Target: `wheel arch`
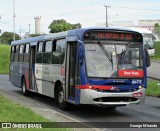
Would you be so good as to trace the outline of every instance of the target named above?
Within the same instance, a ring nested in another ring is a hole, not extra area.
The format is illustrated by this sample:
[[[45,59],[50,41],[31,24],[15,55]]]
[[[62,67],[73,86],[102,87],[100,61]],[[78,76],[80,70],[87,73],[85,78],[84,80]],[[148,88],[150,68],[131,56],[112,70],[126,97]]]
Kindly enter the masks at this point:
[[[62,86],[63,88],[62,83],[60,80],[58,80],[55,82],[54,89],[54,98],[57,98],[57,95],[59,87]]]

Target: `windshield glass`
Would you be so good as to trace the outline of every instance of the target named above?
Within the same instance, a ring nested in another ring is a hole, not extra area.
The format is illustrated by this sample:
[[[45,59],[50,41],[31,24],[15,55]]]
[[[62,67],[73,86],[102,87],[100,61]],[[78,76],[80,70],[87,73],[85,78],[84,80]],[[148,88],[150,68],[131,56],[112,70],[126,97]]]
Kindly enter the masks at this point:
[[[143,40],[144,44],[147,49],[150,49],[154,48],[154,40],[155,40],[152,34],[143,34]]]
[[[123,72],[127,70],[131,73],[129,74],[133,73],[129,71],[131,71],[133,71],[134,74],[136,69],[142,78],[142,74],[144,73],[138,71],[143,71],[143,62],[142,57],[143,59],[142,52],[142,46],[138,45],[129,44],[129,43],[124,44],[116,43],[112,43],[100,42],[102,43],[96,42],[89,42],[85,43],[85,52],[86,60],[87,76],[90,77],[95,77],[112,78],[128,77],[128,75],[125,75],[125,73],[127,74],[128,72]],[[133,75],[129,75],[129,78],[130,77],[135,76]],[[104,46],[100,46],[101,43]]]

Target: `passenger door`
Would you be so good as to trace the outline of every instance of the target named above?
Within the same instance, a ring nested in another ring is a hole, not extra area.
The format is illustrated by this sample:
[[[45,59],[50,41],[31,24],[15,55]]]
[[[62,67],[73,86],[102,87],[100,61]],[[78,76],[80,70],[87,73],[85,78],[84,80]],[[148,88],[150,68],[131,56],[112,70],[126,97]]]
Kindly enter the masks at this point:
[[[77,77],[78,79],[77,75],[78,65],[77,59],[78,59],[77,47],[77,43],[73,42],[69,42],[71,43],[67,43],[67,48],[66,61],[65,76],[66,74],[65,79],[66,77],[65,81],[66,80],[65,84],[66,82],[66,99],[69,101],[73,102],[73,103],[79,103],[79,100],[78,101],[78,102],[77,102],[76,95],[76,87],[75,89],[77,82]]]
[[[35,79],[35,58],[36,50],[36,46],[31,46],[30,49],[30,57],[29,61],[30,59],[29,66],[29,78],[30,84],[29,82],[30,86],[30,89],[34,91],[35,91],[35,82],[36,84]]]

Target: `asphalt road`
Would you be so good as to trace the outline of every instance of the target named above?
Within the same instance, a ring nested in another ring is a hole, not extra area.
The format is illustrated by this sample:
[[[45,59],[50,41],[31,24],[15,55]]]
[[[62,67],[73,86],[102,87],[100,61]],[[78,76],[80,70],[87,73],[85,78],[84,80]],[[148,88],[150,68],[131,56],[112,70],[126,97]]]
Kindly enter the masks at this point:
[[[53,99],[40,95],[36,95],[29,97],[23,97],[20,89],[12,85],[8,80],[8,75],[0,75],[0,90],[2,90],[15,94],[20,97],[17,99],[21,99],[23,102],[22,98],[29,99],[34,101],[34,107],[35,107],[39,108],[39,104],[42,104],[46,109],[49,108],[72,118],[78,120],[76,121],[89,122],[160,122],[160,98],[148,97],[146,97],[146,100],[144,104],[136,105],[132,105],[125,107],[119,107],[114,110],[110,110],[105,108],[101,108],[96,106],[85,106],[75,107],[70,111],[62,111],[57,108],[53,103]],[[160,131],[160,128],[156,129],[151,128],[139,129],[140,130],[149,131],[151,130],[156,131]],[[93,127],[94,126],[101,128],[103,123],[91,123]],[[112,128],[110,129],[102,129],[105,130],[122,130],[120,131],[128,130],[127,128],[121,129]],[[46,114],[41,114],[45,117],[47,117]],[[10,94],[10,99],[14,100]],[[138,130],[136,129],[128,129],[131,130]]]
[[[153,61],[152,60],[151,65],[147,70],[148,72],[148,76],[154,78],[159,79],[160,81],[160,62]]]

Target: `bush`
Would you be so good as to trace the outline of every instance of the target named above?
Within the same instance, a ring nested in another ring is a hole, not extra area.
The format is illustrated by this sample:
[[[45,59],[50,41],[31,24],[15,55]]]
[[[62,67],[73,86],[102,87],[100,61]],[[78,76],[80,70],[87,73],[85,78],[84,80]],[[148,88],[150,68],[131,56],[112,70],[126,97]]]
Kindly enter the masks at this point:
[[[4,74],[8,74],[9,73],[9,69],[10,55],[10,45],[0,44],[0,73]]]

